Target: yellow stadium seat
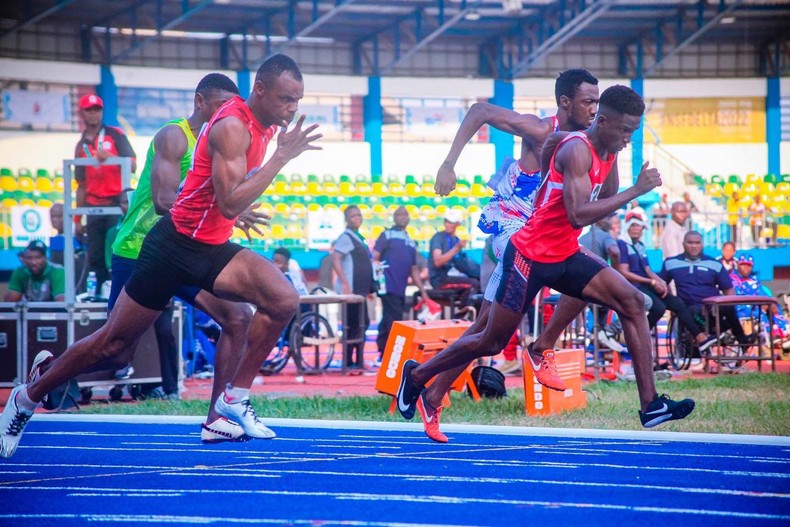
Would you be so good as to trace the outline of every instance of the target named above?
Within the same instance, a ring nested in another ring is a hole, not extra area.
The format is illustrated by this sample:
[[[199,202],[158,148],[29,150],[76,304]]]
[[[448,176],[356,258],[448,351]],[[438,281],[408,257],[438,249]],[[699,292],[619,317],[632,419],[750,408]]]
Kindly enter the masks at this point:
[[[0,176],[0,190],[4,192],[14,192],[18,190],[17,180],[12,176],[6,175],[2,175],[4,176]]]
[[[372,188],[369,182],[363,181],[357,181],[355,186],[356,190],[356,195],[363,197],[370,196],[372,193]]]
[[[49,208],[54,204],[51,200],[45,198],[41,198],[36,201],[38,207],[42,207]]]
[[[724,185],[723,192],[723,194],[728,197],[732,195],[732,193],[736,191],[740,191],[739,185],[736,183],[729,183],[729,182]]]
[[[12,198],[3,198],[1,203],[4,208],[9,208],[14,207],[19,205],[18,201],[16,199]]]
[[[390,197],[401,197],[405,195],[405,188],[403,184],[399,183],[388,183],[388,193]]]
[[[323,195],[332,197],[338,195],[339,191],[339,186],[333,182],[329,182],[325,181],[322,186],[322,191]]]
[[[286,236],[286,230],[283,224],[277,223],[273,223],[275,224],[270,225],[271,232],[271,236],[273,239],[280,240],[284,239]]]
[[[777,227],[777,234],[776,238],[780,240],[790,240],[790,225],[786,224],[779,224]]]
[[[35,189],[44,194],[51,193],[54,189],[53,182],[50,178],[46,177],[38,177],[35,182]]]
[[[321,205],[317,203],[309,203],[307,207],[307,211],[310,212],[317,212],[321,210]]]
[[[370,229],[370,234],[371,240],[377,240],[378,238],[384,230],[384,226],[380,225],[373,225]]]
[[[478,183],[474,183],[471,188],[471,195],[477,198],[481,198],[486,197],[492,195],[492,191],[486,186]]]
[[[19,205],[21,206],[28,207],[32,207],[36,206],[36,204],[32,199],[28,198],[23,198],[19,200]]]
[[[5,223],[0,223],[0,239],[5,239],[11,237],[13,234],[11,227]]]
[[[300,203],[292,203],[290,207],[290,213],[291,219],[301,219],[306,218],[307,208],[304,204]]]
[[[759,185],[760,193],[764,195],[771,195],[773,194],[775,189],[774,184],[767,182],[762,182],[757,185]]]
[[[436,193],[435,188],[433,183],[426,183],[428,182],[421,184],[421,195],[425,197],[432,197],[436,196]]]
[[[780,182],[776,185],[776,189],[775,189],[777,193],[786,196],[790,196],[790,182]]]
[[[416,241],[421,241],[420,235],[421,231],[420,228],[419,228],[411,224],[406,227],[406,231],[410,238],[411,238]]]
[[[746,183],[757,183],[763,180],[761,177],[756,175],[757,174],[747,174],[745,180]]]
[[[344,196],[353,196],[355,193],[355,188],[353,184],[349,181],[345,180],[340,182],[339,187],[338,185],[339,190],[338,194]]]
[[[300,181],[294,181],[292,180],[288,187],[288,195],[302,196],[306,194],[307,188],[305,184]]]
[[[436,219],[436,209],[429,205],[422,205],[419,210],[421,216],[425,216],[426,219],[431,220]]]

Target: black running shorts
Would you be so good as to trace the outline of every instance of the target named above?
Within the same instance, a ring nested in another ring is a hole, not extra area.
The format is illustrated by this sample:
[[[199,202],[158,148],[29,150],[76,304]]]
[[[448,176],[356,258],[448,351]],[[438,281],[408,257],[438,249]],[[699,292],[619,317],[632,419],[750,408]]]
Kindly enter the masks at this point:
[[[527,258],[517,250],[513,244],[509,243],[503,256],[503,274],[496,295],[496,301],[505,308],[515,312],[526,313],[527,308],[540,290],[544,287],[548,287],[573,297],[582,298],[582,291],[595,276],[604,269],[604,264],[580,251],[560,262],[550,263],[540,263]]]
[[[148,309],[163,310],[173,295],[183,286],[194,286],[212,293],[215,279],[235,255],[244,248],[236,244],[229,242],[218,245],[210,245],[197,241],[177,232],[169,215],[165,215],[151,230],[145,238],[139,255],[136,268],[126,284],[126,292],[135,301]]]

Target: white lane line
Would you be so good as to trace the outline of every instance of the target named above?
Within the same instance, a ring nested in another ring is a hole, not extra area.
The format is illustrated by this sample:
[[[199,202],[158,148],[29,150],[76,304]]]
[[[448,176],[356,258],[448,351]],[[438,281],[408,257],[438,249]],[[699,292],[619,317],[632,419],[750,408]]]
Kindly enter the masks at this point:
[[[645,441],[693,442],[768,445],[790,447],[790,436],[773,436],[676,432],[665,432],[653,430],[644,430],[636,431],[559,428],[445,424],[441,427],[444,432],[492,435],[511,435],[540,437],[593,438]],[[423,431],[422,424],[416,423],[361,421],[264,418],[262,420],[267,426],[331,429],[397,431]],[[122,415],[108,414],[42,414],[34,416],[35,420],[58,422],[97,422],[171,424],[199,424],[205,421],[205,416]]]
[[[206,524],[217,524],[221,525],[236,524],[253,525],[260,524],[267,525],[271,524],[280,525],[305,525],[312,526],[328,524],[355,527],[468,527],[468,525],[452,524],[443,523],[439,524],[420,522],[419,524],[402,522],[365,521],[344,519],[294,519],[232,518],[224,517],[160,515],[109,515],[87,514],[0,514],[0,518],[24,520],[28,519],[43,520],[60,520],[78,519],[87,522],[103,522],[112,524],[121,522],[132,523],[174,524],[182,523],[191,525]]]
[[[578,502],[466,497],[436,495],[383,494],[348,492],[291,491],[287,490],[212,489],[212,498],[229,495],[276,496],[280,499],[294,497],[325,498],[338,500],[357,501],[422,503],[452,505],[505,505],[521,507],[572,508],[614,510],[671,514],[691,514],[699,516],[728,517],[755,519],[790,520],[790,515],[757,513],[726,510],[725,504],[719,503],[719,509],[692,509],[665,507],[651,507],[617,504]],[[138,496],[147,493],[141,489],[121,493],[117,488],[53,487],[9,487],[13,490],[38,491],[60,491],[70,495],[103,497],[110,493],[117,493],[120,497],[132,494]],[[178,492],[185,495],[206,493],[204,489],[179,489]],[[152,489],[149,493],[157,493],[162,491]]]

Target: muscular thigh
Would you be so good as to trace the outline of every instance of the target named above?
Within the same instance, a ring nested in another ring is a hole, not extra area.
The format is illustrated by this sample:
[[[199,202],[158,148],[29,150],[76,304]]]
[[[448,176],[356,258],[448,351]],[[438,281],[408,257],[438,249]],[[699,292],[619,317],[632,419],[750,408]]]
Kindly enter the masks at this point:
[[[213,285],[213,292],[221,298],[252,303],[260,309],[267,306],[273,306],[280,302],[290,302],[297,294],[293,286],[281,271],[275,267],[273,263],[256,253],[245,248],[235,254],[218,275]]]

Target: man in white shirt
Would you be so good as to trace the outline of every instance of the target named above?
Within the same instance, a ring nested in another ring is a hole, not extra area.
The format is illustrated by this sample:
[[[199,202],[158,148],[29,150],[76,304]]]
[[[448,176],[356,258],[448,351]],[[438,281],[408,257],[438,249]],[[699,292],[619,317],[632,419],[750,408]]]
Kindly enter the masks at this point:
[[[670,211],[671,219],[667,223],[661,236],[660,243],[664,258],[669,258],[675,256],[684,252],[683,241],[685,235],[688,231],[686,224],[689,214],[688,206],[682,201],[677,201],[672,204]]]

